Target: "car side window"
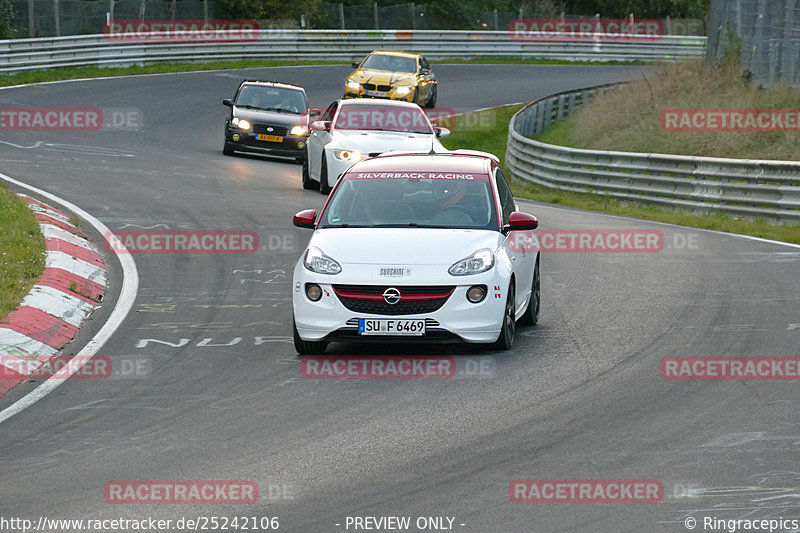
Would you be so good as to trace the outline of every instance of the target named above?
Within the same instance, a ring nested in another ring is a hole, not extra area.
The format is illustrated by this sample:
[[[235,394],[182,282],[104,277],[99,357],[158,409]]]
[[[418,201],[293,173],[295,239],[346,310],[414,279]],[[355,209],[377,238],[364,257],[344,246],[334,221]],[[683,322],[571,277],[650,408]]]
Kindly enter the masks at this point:
[[[325,121],[332,122],[334,116],[336,112],[337,107],[337,103],[335,102],[328,107],[320,118],[321,121]]]
[[[511,189],[507,182],[505,177],[499,168],[495,172],[495,180],[500,198],[503,218],[503,225],[508,224],[510,215],[516,210],[516,206]]]
[[[428,61],[425,57],[420,56],[420,65],[421,69],[430,70],[430,65]]]

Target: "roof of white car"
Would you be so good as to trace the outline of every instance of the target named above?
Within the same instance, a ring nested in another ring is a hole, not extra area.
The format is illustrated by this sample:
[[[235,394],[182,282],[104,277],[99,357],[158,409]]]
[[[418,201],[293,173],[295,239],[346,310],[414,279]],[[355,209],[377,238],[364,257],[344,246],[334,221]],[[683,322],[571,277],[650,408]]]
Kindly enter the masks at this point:
[[[419,108],[419,106],[411,102],[400,101],[385,99],[359,98],[355,98],[351,99],[343,99],[340,101],[340,105],[345,106],[350,106],[354,105],[361,106],[390,107],[411,108]]]
[[[381,156],[357,162],[348,170],[347,174],[368,172],[373,173],[388,172],[392,173],[401,172],[418,172],[423,171],[427,172],[446,173],[450,172],[480,174],[488,174],[491,170],[491,162],[493,158],[477,154],[444,152],[435,155],[427,154],[394,154],[388,153]]]

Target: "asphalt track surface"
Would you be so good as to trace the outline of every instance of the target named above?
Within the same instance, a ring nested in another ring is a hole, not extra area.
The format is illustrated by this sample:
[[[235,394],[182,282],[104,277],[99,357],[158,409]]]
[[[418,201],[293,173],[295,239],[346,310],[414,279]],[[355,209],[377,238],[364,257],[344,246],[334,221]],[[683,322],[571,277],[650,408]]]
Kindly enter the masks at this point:
[[[278,516],[282,532],[355,531],[345,527],[347,516],[453,517],[453,530],[466,532],[635,531],[688,531],[683,520],[693,516],[703,532],[703,518],[800,518],[798,387],[791,381],[666,381],[659,376],[659,361],[666,356],[800,356],[800,250],[778,244],[529,202],[520,204],[540,218],[542,229],[654,229],[663,232],[664,249],[657,253],[552,253],[542,257],[542,312],[539,326],[520,329],[514,349],[500,354],[470,345],[419,347],[330,345],[331,354],[455,355],[460,373],[449,380],[304,380],[291,341],[291,271],[310,233],[291,227],[291,215],[304,208],[320,208],[323,196],[300,188],[300,167],[290,161],[222,156],[223,97],[230,97],[241,78],[258,77],[303,84],[316,107],[340,96],[345,65],[150,76],[50,84],[0,91],[1,106],[132,108],[141,112],[143,127],[136,131],[2,133],[0,172],[57,194],[88,211],[112,229],[238,229],[258,232],[262,249],[251,255],[137,255],[140,288],[134,309],[101,352],[113,360],[146,361],[146,372],[127,379],[72,379],[33,406],[0,424],[0,517],[172,519],[205,516]],[[460,111],[532,99],[559,91],[642,76],[643,67],[440,65],[440,105]],[[249,505],[111,505],[104,500],[103,486],[113,480],[253,480],[260,485],[260,501]],[[510,503],[508,485],[515,479],[656,479],[664,484],[661,503]],[[114,300],[114,291],[72,348],[76,351],[102,323]],[[0,410],[29,392],[37,383],[27,383],[0,400]],[[111,284],[120,287],[119,263],[109,258]]]

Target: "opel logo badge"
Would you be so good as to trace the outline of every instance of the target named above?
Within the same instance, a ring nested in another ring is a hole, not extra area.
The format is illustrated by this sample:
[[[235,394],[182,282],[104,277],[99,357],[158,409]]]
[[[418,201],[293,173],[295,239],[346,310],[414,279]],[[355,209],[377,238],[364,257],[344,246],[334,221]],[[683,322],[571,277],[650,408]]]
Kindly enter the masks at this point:
[[[400,291],[396,288],[387,288],[383,293],[383,297],[387,304],[394,305],[398,303],[401,299],[401,295]]]

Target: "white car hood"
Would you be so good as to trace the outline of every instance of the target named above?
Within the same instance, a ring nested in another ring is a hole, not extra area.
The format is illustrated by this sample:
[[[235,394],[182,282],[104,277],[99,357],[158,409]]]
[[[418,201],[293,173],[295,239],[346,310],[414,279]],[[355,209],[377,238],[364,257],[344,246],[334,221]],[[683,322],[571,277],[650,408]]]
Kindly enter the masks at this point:
[[[421,228],[328,228],[315,231],[308,246],[315,246],[342,265],[400,265],[404,266],[423,265],[443,265],[447,267],[481,249],[487,248],[495,252],[506,236],[498,231],[455,229]]]
[[[357,150],[364,154],[379,152],[382,153],[390,151],[412,151],[429,152],[433,144],[434,151],[445,151],[438,138],[431,134],[418,134],[405,132],[345,131],[334,132],[332,142],[326,147],[353,150]]]

